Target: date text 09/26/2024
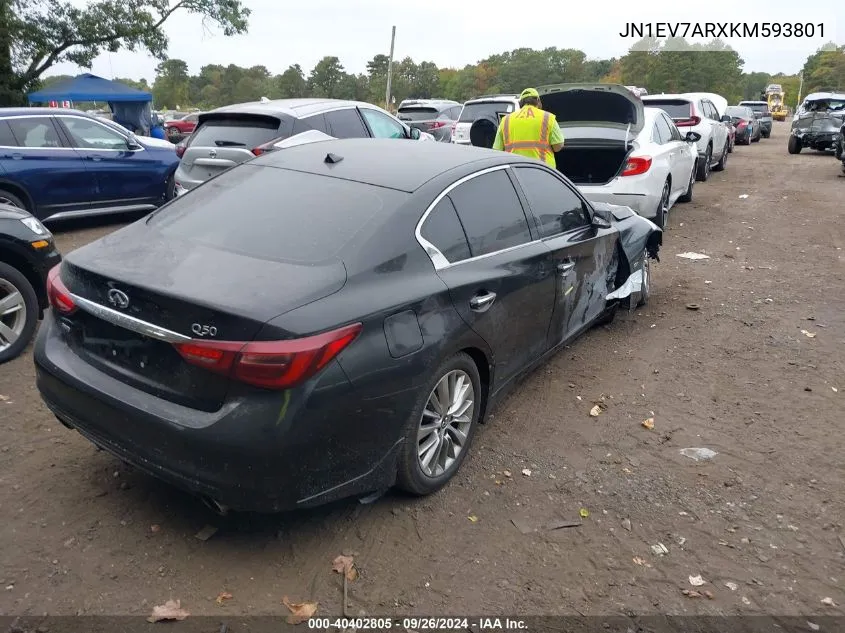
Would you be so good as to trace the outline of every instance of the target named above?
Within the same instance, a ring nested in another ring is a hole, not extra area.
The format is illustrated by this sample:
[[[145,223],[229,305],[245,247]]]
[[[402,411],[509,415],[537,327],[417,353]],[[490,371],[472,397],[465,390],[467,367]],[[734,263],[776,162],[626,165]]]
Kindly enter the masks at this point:
[[[619,36],[625,38],[688,38],[821,38],[825,36],[825,23],[779,22],[754,22],[750,23],[716,22],[625,22]]]
[[[308,629],[325,630],[332,629],[345,630],[354,629],[358,631],[370,630],[374,631],[395,629],[401,631],[459,631],[464,632],[471,629],[480,630],[525,631],[527,627],[525,620],[519,618],[501,617],[479,617],[475,618],[459,617],[418,617],[388,618],[369,617],[347,618],[324,618],[316,617],[308,619],[307,623]]]

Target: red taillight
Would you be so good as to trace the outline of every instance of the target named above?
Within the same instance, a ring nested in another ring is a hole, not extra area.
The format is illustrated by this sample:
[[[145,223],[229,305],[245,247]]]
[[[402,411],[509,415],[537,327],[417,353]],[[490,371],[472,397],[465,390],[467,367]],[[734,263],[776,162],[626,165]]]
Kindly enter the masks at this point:
[[[175,149],[177,157],[181,159],[183,156],[185,152],[186,148],[186,146],[181,144],[178,144]]]
[[[303,382],[320,371],[359,335],[363,325],[359,323],[307,338],[276,341],[239,342],[194,340],[190,342],[173,344],[175,348],[187,362],[256,386],[271,389],[287,389]]]
[[[740,120],[736,125],[737,130],[741,129],[747,125],[747,122],[743,120]]]
[[[701,122],[701,118],[697,116],[692,116],[688,119],[676,120],[675,123],[677,127],[693,127],[697,125]]]
[[[627,160],[624,170],[621,175],[624,176],[633,176],[642,174],[648,171],[652,163],[652,159],[649,157],[632,157]]]
[[[47,293],[49,302],[52,308],[62,314],[72,314],[77,308],[72,298],[69,291],[60,278],[60,274],[61,264],[58,264],[49,271],[47,279]]]
[[[251,151],[255,156],[259,156],[267,152],[266,148],[262,147],[259,146],[252,149]]]
[[[441,128],[446,126],[446,122],[442,121],[434,121],[429,125],[429,129],[436,129]]]

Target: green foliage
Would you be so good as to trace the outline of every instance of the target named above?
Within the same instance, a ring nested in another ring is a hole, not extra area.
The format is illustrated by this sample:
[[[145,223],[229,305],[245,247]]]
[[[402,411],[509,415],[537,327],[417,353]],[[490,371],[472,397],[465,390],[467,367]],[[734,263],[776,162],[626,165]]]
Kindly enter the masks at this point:
[[[804,79],[804,95],[814,92],[831,91],[845,91],[845,46],[837,46],[831,42],[821,48],[807,59],[802,70]]]
[[[161,26],[175,13],[181,11],[198,15],[208,22],[216,24],[227,36],[246,32],[250,11],[238,0],[93,0],[84,6],[70,0],[0,0],[0,96],[10,100],[22,98],[26,92],[38,87],[39,81],[46,71],[58,63],[69,62],[88,69],[99,54],[124,49],[132,51],[145,50],[161,60],[165,59],[168,40]]]

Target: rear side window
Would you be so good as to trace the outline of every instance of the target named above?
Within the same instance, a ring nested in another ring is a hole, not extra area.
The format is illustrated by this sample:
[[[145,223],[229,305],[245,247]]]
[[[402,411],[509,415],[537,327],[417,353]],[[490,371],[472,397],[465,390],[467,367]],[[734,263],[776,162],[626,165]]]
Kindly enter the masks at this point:
[[[160,213],[152,215],[148,222],[167,236],[199,243],[209,247],[260,259],[312,264],[334,259],[351,240],[365,241],[382,228],[386,217],[407,200],[407,193],[346,180],[270,167],[243,164],[217,175],[187,195],[175,199]]]
[[[325,116],[329,126],[331,135],[337,138],[367,138],[370,136],[356,108],[348,108],[327,113]]]
[[[448,197],[444,197],[433,209],[422,226],[420,232],[423,238],[437,248],[451,264],[472,257],[467,239],[453,204]]]
[[[316,130],[329,135],[329,131],[323,114],[318,114],[295,120],[292,136],[310,130]]]
[[[471,123],[480,118],[486,116],[491,116],[495,117],[513,112],[515,109],[513,103],[499,102],[490,102],[488,103],[469,103],[464,106],[460,116],[460,122],[466,122]]]
[[[504,170],[498,170],[471,179],[450,192],[449,196],[454,204],[470,245],[470,250],[473,257],[488,254],[528,242],[532,239],[525,214],[510,179]]]
[[[51,118],[47,117],[19,117],[8,119],[9,125],[16,140],[18,146],[30,148],[55,148],[64,146]]]
[[[200,124],[192,135],[188,146],[223,147],[243,147],[249,149],[257,147],[283,135],[280,131],[280,120],[266,117],[257,117],[255,118],[217,118],[206,121]]]
[[[659,137],[659,143],[662,144],[668,143],[672,138],[672,133],[666,120],[663,116],[657,116],[656,119],[656,126]]]
[[[541,169],[526,167],[516,167],[514,171],[538,225],[541,237],[549,237],[585,226],[589,224],[581,199],[568,187],[553,175]]]
[[[18,146],[8,122],[4,120],[0,120],[0,146],[11,147]]]
[[[678,100],[649,100],[644,103],[648,106],[656,107],[661,109],[674,119],[688,119],[691,115],[691,105],[689,102]]]
[[[422,121],[435,119],[438,115],[438,111],[436,108],[428,107],[414,107],[399,108],[397,117],[401,120],[406,121]]]

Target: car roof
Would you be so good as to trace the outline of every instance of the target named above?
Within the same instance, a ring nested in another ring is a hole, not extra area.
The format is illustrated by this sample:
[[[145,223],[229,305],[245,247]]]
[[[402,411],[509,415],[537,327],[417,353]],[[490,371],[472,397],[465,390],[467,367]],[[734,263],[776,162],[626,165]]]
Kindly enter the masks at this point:
[[[768,105],[768,101],[758,100],[744,100],[739,103],[739,105],[751,104]]]
[[[241,114],[270,115],[287,115],[295,117],[304,117],[337,108],[362,106],[371,108],[376,107],[371,104],[359,101],[323,98],[296,98],[294,99],[286,99],[270,100],[262,102],[251,102],[228,105],[202,113],[206,115],[231,112]]]
[[[644,95],[640,97],[643,102],[651,101],[668,100],[694,101],[701,98],[690,94],[679,94],[658,94]]]
[[[518,100],[518,95],[514,94],[492,94],[490,95],[484,95],[475,97],[467,100],[464,104],[468,104],[478,102],[513,101]]]
[[[804,98],[804,101],[812,101],[830,99],[845,99],[845,93],[837,92],[821,92],[817,93],[812,93],[808,95]]]
[[[90,113],[74,109],[62,108],[36,107],[19,107],[15,108],[0,108],[0,116],[52,115],[65,114],[81,115],[87,117],[94,117]]]
[[[324,175],[412,193],[429,181],[453,169],[474,165],[480,169],[484,167],[519,162],[537,163],[535,160],[509,153],[475,147],[433,142],[392,139],[334,139],[304,144],[265,154],[251,160],[247,164],[294,170],[320,175]],[[338,163],[326,163],[328,153],[343,158]]]

